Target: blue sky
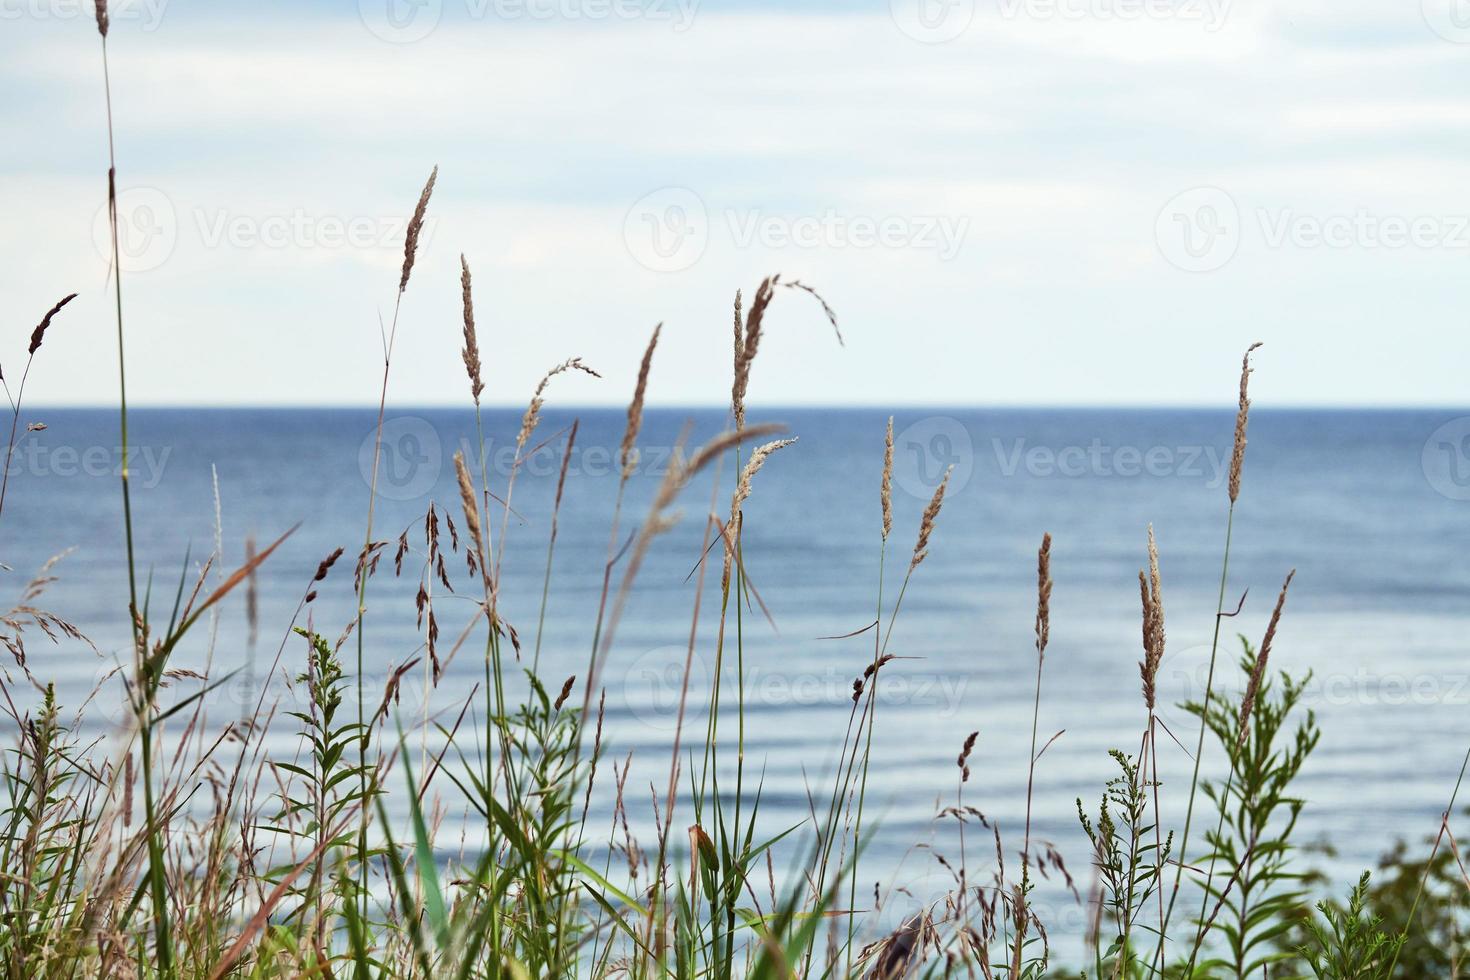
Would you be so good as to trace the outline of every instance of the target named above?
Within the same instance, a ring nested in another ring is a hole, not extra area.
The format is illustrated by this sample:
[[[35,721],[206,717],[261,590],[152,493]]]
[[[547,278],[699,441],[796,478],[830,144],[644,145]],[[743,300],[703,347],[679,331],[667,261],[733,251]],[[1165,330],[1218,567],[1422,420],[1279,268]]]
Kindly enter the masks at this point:
[[[113,0],[112,61],[124,223],[131,396],[144,404],[367,403],[377,396],[379,316],[391,314],[404,222],[432,165],[442,167],[424,244],[404,303],[390,398],[399,403],[460,402],[458,254],[473,266],[489,400],[518,405],[552,363],[579,354],[608,378],[568,380],[558,396],[579,403],[624,403],[649,330],[666,323],[651,395],[664,404],[720,403],[728,392],[729,303],[772,271],[817,286],[838,311],[848,344],[839,349],[815,304],[782,295],[751,388],[754,401],[792,403],[1228,404],[1243,348],[1259,338],[1258,404],[1465,404],[1470,357],[1470,12],[1452,0],[1257,2],[1250,0],[896,0],[880,3],[748,3],[726,0],[383,0],[229,5],[192,0]],[[81,0],[0,0],[0,205],[6,218],[0,284],[6,302],[0,365],[14,377],[33,323],[63,293],[79,292],[39,354],[28,395],[39,403],[107,403],[115,397],[115,353],[100,236],[106,162],[97,33]]]

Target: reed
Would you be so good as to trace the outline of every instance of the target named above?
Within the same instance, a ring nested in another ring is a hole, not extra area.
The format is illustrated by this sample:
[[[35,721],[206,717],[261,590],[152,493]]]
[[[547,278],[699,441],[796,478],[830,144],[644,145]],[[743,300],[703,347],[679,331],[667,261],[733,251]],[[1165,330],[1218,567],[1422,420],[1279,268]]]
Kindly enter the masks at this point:
[[[1060,852],[1033,831],[1041,695],[1054,611],[1051,534],[1036,552],[1035,679],[1020,871],[1008,871],[1001,829],[980,807],[994,791],[981,723],[957,730],[953,795],[945,788],[925,852],[949,878],[948,892],[931,903],[874,887],[872,908],[860,909],[861,854],[874,833],[870,784],[880,687],[911,658],[892,649],[908,589],[942,535],[949,471],[917,515],[916,538],[895,597],[885,591],[887,545],[896,524],[894,419],[886,422],[877,492],[877,586],[872,621],[831,641],[856,641],[851,694],[830,705],[837,762],[809,791],[809,816],[796,827],[770,826],[761,785],[747,775],[745,613],[765,604],[745,568],[745,513],[773,456],[796,443],[781,427],[747,418],[751,373],[778,289],[814,297],[841,344],[833,307],[808,284],[771,275],[734,308],[730,429],[675,460],[629,534],[620,526],[624,495],[634,478],[661,324],[642,350],[617,456],[616,496],[587,670],[542,676],[543,633],[572,603],[553,602],[562,509],[582,505],[583,487],[569,479],[581,423],[569,425],[547,523],[533,656],[522,662],[516,627],[535,605],[502,588],[512,495],[555,377],[596,371],[572,357],[541,378],[519,423],[514,462],[500,496],[491,490],[481,406],[486,387],[467,258],[459,256],[463,364],[480,448],[453,455],[459,515],[430,500],[421,539],[400,533],[390,575],[373,590],[424,629],[416,650],[391,652],[386,630],[365,636],[368,584],[394,543],[375,532],[376,480],[400,306],[416,267],[438,169],[425,182],[409,220],[391,320],[380,326],[383,360],[369,501],[350,588],[336,547],[302,571],[299,596],[266,675],[290,686],[254,685],[254,646],[274,588],[259,581],[290,531],[227,571],[218,491],[213,552],[197,563],[186,553],[171,596],[140,583],[132,531],[126,374],[109,93],[109,192],[112,250],[132,645],[117,666],[124,723],[115,740],[94,740],[101,688],[69,717],[26,653],[24,631],[85,647],[82,630],[37,606],[54,572],[44,568],[0,623],[14,666],[0,671],[0,710],[10,723],[12,746],[0,761],[0,969],[5,976],[318,977],[753,977],[1047,976],[1052,943],[1034,888],[1042,875],[1077,894]],[[1230,771],[1203,783],[1198,750],[1182,838],[1187,841],[1197,788],[1216,805],[1220,818],[1201,857],[1180,850],[1172,895],[1162,901],[1173,837],[1162,832],[1158,788],[1158,677],[1167,644],[1159,549],[1151,525],[1139,584],[1145,733],[1138,757],[1119,751],[1095,821],[1081,813],[1119,943],[1095,962],[1114,977],[1255,975],[1294,954],[1279,945],[1305,906],[1290,835],[1303,802],[1288,791],[1318,736],[1310,714],[1298,721],[1304,682],[1270,670],[1291,577],[1287,576],[1259,648],[1240,660],[1246,690],[1238,701],[1213,692],[1214,644],[1203,700],[1188,707],[1231,758]],[[664,548],[686,493],[708,492],[666,785],[646,787],[655,842],[637,841],[631,748],[613,763],[610,805],[593,791],[612,740],[604,676],[624,664],[618,630],[655,548]],[[178,657],[241,591],[253,704],[220,723],[207,707],[233,676]],[[1208,865],[1189,958],[1165,964],[1169,918],[1188,861]],[[1252,346],[1243,359],[1215,637],[1218,642],[1247,434]],[[712,646],[717,663],[703,735],[686,738],[693,659]],[[728,634],[737,671],[734,746],[720,743],[721,670]],[[717,636],[708,637],[704,581],[717,536],[724,552]],[[484,629],[484,688],[452,673],[455,655]],[[1146,963],[1134,947],[1156,900],[1159,944]],[[345,623],[320,624],[332,589],[356,602]],[[867,936],[873,911],[906,902],[887,935]],[[38,352],[68,296],[31,333],[28,356]],[[1349,947],[1320,930],[1314,950],[1326,962]],[[108,8],[95,3],[107,86]],[[418,583],[394,583],[409,556],[422,563]],[[427,675],[419,704],[403,682],[417,667]],[[994,856],[973,860],[974,835],[995,840]],[[1353,893],[1353,922],[1368,915],[1366,884]],[[384,664],[382,690],[367,691],[368,663]],[[13,452],[26,374],[13,402]],[[722,493],[731,492],[728,520],[715,515]],[[347,673],[348,639],[355,640],[356,674]],[[1454,843],[1446,811],[1439,836]]]
[[[1245,453],[1250,404],[1249,393],[1249,379],[1253,369],[1250,362],[1251,354],[1264,344],[1257,341],[1248,347],[1242,358],[1237,413],[1234,427],[1231,462],[1227,486],[1229,502],[1216,610],[1202,704],[1208,709],[1214,688],[1221,624],[1226,615],[1225,598],[1228,578],[1235,506],[1239,496]],[[1162,971],[1169,926],[1182,882],[1194,812],[1207,727],[1202,723],[1196,744],[1185,818],[1179,846],[1180,860],[1177,864],[1163,923],[1158,931],[1156,950],[1150,965],[1150,977]]]

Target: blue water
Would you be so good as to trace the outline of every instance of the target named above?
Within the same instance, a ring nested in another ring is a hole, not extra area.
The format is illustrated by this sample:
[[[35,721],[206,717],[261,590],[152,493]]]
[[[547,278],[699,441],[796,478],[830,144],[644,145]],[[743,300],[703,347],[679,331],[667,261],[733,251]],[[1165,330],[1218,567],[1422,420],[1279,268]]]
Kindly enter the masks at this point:
[[[1151,521],[1161,550],[1169,651],[1160,679],[1165,703],[1200,694],[1218,593],[1232,410],[941,410],[897,411],[896,522],[889,546],[884,598],[890,610],[925,502],[944,467],[956,467],[929,553],[908,587],[889,650],[906,658],[886,669],[869,793],[883,819],[863,876],[908,882],[919,895],[938,883],[924,841],[949,854],[956,841],[931,818],[955,793],[955,756],[967,731],[981,731],[964,797],[1000,824],[1008,849],[1019,848],[1034,679],[1035,551],[1044,531],[1052,532],[1054,591],[1040,714],[1042,739],[1065,729],[1037,767],[1036,834],[1055,842],[1086,891],[1088,853],[1074,814],[1078,795],[1094,806],[1115,746],[1136,752],[1144,716],[1139,690],[1138,574]],[[1271,411],[1254,411],[1227,591],[1229,607],[1249,588],[1241,615],[1226,622],[1230,665],[1239,630],[1258,642],[1285,573],[1297,570],[1272,662],[1316,675],[1307,698],[1325,733],[1302,778],[1301,839],[1331,838],[1338,877],[1369,864],[1396,837],[1432,834],[1470,737],[1470,554],[1470,411]],[[363,540],[375,412],[345,410],[143,410],[133,413],[133,505],[140,567],[151,571],[154,618],[167,614],[187,551],[195,568],[214,549],[217,471],[225,568],[240,563],[247,534],[263,545],[299,523],[260,575],[260,641],[250,654],[240,592],[201,625],[175,662],[203,671],[214,628],[213,672],[253,666],[215,696],[210,711],[225,717],[262,690],[289,697],[278,679],[302,669],[299,643],[287,644],[274,681],[267,683],[290,619],[319,561],[337,546],[348,550],[307,611],[316,628],[334,638],[353,616],[352,556]],[[833,641],[873,620],[879,569],[879,485],[885,411],[794,409],[751,418],[785,423],[801,440],[768,461],[745,508],[744,561],[775,628],[756,605],[743,612],[747,772],[764,773],[763,816],[772,834],[806,817],[808,788],[823,787],[850,710],[850,682],[872,656],[871,634]],[[114,413],[50,409],[17,454],[0,524],[1,592],[8,600],[48,557],[69,548],[40,604],[78,625],[98,648],[26,633],[30,671],[75,706],[126,649],[125,572]],[[731,469],[704,474],[681,498],[682,524],[654,544],[604,670],[611,754],[634,752],[633,813],[646,812],[650,782],[664,786],[707,508],[728,512]],[[394,542],[406,527],[414,549],[395,579],[391,546],[370,586],[365,668],[370,692],[423,647],[412,604],[423,566],[422,516],[431,499],[461,523],[450,454],[475,440],[470,413],[390,410],[374,538]],[[569,465],[539,659],[549,687],[585,671],[618,485],[615,457],[625,422],[621,411],[585,410]],[[532,658],[555,485],[571,412],[548,410],[532,442],[546,442],[516,480],[504,556],[502,608]],[[628,486],[622,527],[636,527],[686,425],[693,445],[723,428],[721,410],[654,410],[645,419],[643,464]],[[719,563],[705,579],[689,731],[702,732],[702,690],[712,669]],[[449,665],[432,701],[450,722],[484,670],[477,638]],[[502,494],[520,411],[492,410],[485,421],[494,491]],[[1160,745],[1164,809],[1174,815],[1187,788],[1189,758],[1168,739]],[[441,656],[454,643],[473,607],[435,585]],[[420,671],[405,678],[400,710],[410,728],[419,716]],[[1166,724],[1192,749],[1195,729],[1181,710],[1164,709]],[[99,728],[121,696],[110,683],[91,717]],[[459,555],[450,555],[453,587],[476,594]],[[1063,895],[1053,910],[1064,931],[1081,916]],[[295,742],[282,726],[271,736],[284,752]]]

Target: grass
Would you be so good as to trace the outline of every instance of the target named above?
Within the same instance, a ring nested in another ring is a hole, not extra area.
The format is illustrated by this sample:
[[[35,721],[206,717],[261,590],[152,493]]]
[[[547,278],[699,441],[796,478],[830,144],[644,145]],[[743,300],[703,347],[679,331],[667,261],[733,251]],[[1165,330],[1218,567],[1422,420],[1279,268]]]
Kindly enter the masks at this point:
[[[892,422],[873,522],[875,579],[872,659],[854,681],[836,767],[811,793],[807,820],[772,827],[746,758],[745,618],[762,605],[743,565],[744,502],[759,491],[759,470],[789,441],[777,426],[746,424],[746,396],[768,310],[785,288],[816,299],[835,332],[837,315],[810,286],[772,276],[761,282],[748,309],[735,298],[730,429],[700,448],[684,447],[640,521],[623,514],[659,334],[653,331],[633,388],[597,616],[583,677],[543,677],[539,652],[554,575],[563,468],[547,539],[513,543],[544,553],[536,611],[529,667],[500,603],[514,483],[553,377],[590,368],[574,357],[552,368],[532,395],[505,486],[491,487],[479,403],[483,386],[469,263],[461,258],[465,365],[479,457],[455,456],[460,500],[425,508],[422,544],[376,538],[372,493],[355,562],[328,555],[303,588],[272,668],[297,677],[295,705],[265,701],[222,725],[208,718],[208,695],[230,676],[197,676],[171,666],[175,651],[204,639],[194,627],[244,588],[254,631],[256,581],[290,531],[228,572],[185,559],[173,596],[159,599],[137,570],[127,469],[122,477],[132,648],[116,662],[122,689],[102,687],[69,717],[24,656],[27,631],[85,643],[82,630],[41,608],[49,569],[0,622],[16,666],[0,677],[0,705],[15,725],[0,775],[0,963],[6,976],[313,977],[1026,977],[1144,978],[1289,976],[1386,978],[1458,975],[1467,884],[1447,810],[1426,857],[1401,845],[1340,902],[1325,898],[1313,910],[1311,865],[1294,836],[1303,801],[1291,786],[1319,739],[1314,717],[1300,705],[1305,680],[1269,669],[1270,646],[1287,597],[1285,587],[1259,646],[1242,641],[1239,697],[1223,693],[1215,675],[1245,452],[1250,362],[1243,363],[1209,680],[1199,702],[1184,706],[1199,723],[1182,833],[1162,825],[1159,782],[1155,677],[1166,643],[1163,577],[1151,528],[1143,550],[1140,744],[1136,754],[1110,749],[1117,771],[1094,806],[1077,800],[1078,833],[1093,856],[1081,947],[1054,951],[1046,910],[1031,898],[1038,876],[1073,883],[1056,846],[1031,835],[1034,774],[1049,744],[1037,726],[1050,627],[1051,537],[1038,550],[1035,694],[1023,833],[1018,849],[975,805],[976,733],[956,732],[956,786],[934,816],[959,858],[934,857],[952,883],[939,901],[909,904],[898,927],[876,934],[858,889],[865,846],[881,830],[870,813],[879,687],[902,665],[888,645],[930,547],[943,547],[944,481],[921,515],[911,553],[892,548]],[[680,498],[709,489],[695,595],[702,598],[709,564],[720,570],[715,636],[705,637],[698,597],[691,614],[668,780],[648,800],[656,840],[641,843],[630,830],[629,765],[604,738],[604,670],[618,659],[617,630],[646,558],[673,523]],[[421,654],[370,690],[364,668],[375,660],[370,586],[380,570],[401,573],[420,568],[415,611],[425,636]],[[418,197],[383,345],[378,451],[396,334],[437,169]],[[457,650],[483,639],[484,678],[448,716],[430,712],[427,700]],[[309,624],[318,586],[352,566],[354,618],[336,641]],[[86,741],[86,712],[119,693],[127,707],[126,735],[110,743]],[[434,582],[472,599],[452,650],[441,645]],[[122,441],[127,446],[122,285],[113,244]],[[709,692],[690,692],[695,654],[714,649]],[[264,735],[287,728],[300,736],[295,753],[272,756]],[[403,704],[402,678],[422,669],[425,704]],[[29,359],[47,328],[64,329],[63,299],[36,328]],[[1190,848],[1196,806],[1215,826]],[[1202,767],[1208,740],[1229,763],[1217,772]],[[884,592],[892,560],[906,564],[896,590]],[[594,786],[611,788],[612,808],[594,807]],[[106,5],[98,0],[98,28],[106,51]],[[11,452],[23,405],[12,399]],[[116,160],[108,168],[108,199],[115,202]],[[733,487],[729,511],[714,504]]]

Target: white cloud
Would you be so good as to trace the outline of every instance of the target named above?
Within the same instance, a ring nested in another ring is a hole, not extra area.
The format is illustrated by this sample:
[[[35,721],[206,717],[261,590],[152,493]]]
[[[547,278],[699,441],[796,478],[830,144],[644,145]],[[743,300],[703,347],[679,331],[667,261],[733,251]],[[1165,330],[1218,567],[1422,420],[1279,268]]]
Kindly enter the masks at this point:
[[[733,289],[777,268],[822,286],[844,317],[851,344],[840,356],[798,306],[788,335],[773,341],[758,396],[771,401],[1221,401],[1207,373],[1168,367],[1231,357],[1271,307],[1294,310],[1279,338],[1324,359],[1291,396],[1303,401],[1451,401],[1464,396],[1453,365],[1470,353],[1451,311],[1463,308],[1456,248],[1289,247],[1266,245],[1260,210],[1320,221],[1366,209],[1381,217],[1454,216],[1470,211],[1462,180],[1470,95],[1445,83],[1465,50],[1438,37],[1419,14],[1368,4],[1223,4],[1219,23],[1181,16],[1100,17],[1105,0],[1078,0],[1066,9],[996,0],[953,42],[917,43],[885,15],[700,14],[688,32],[658,22],[567,25],[446,21],[418,44],[387,45],[352,20],[282,21],[266,12],[226,23],[175,5],[157,31],[121,33],[112,48],[123,188],[155,187],[173,207],[176,237],[162,264],[125,275],[138,401],[362,401],[371,395],[377,314],[393,297],[402,220],[431,164],[443,165],[429,234],[405,308],[415,338],[394,378],[401,401],[443,401],[456,352],[457,254],[471,256],[496,349],[497,397],[516,403],[546,366],[571,353],[627,368],[653,321],[670,322],[660,395],[672,402],[723,398],[727,307]],[[0,162],[0,206],[8,217],[0,283],[22,325],[72,288],[84,294],[53,354],[68,370],[38,371],[32,392],[47,401],[108,400],[115,371],[106,337],[105,264],[91,242],[105,163],[95,34],[74,25],[17,23],[0,40],[0,81],[23,96],[0,105],[0,125],[16,136]],[[1154,234],[1161,208],[1181,190],[1222,187],[1241,213],[1238,248],[1219,270],[1190,274],[1171,265]],[[663,274],[641,266],[648,244],[624,240],[630,207],[665,187],[689,188],[705,220],[697,261]],[[1438,338],[1435,358],[1394,375],[1367,345],[1385,307]],[[1059,345],[1088,355],[1062,378],[1038,351]],[[616,403],[628,387],[613,380],[578,394]],[[1006,364],[978,384],[968,364]],[[1148,384],[1118,386],[1143,364]]]

